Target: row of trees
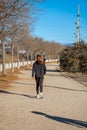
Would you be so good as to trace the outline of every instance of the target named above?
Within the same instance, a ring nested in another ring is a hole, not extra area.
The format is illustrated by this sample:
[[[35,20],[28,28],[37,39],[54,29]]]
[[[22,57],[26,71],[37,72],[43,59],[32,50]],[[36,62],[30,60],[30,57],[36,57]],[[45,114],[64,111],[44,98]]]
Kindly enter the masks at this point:
[[[37,14],[42,11],[41,10],[37,8],[37,4],[42,2],[42,0],[0,0],[0,43],[2,46],[2,68],[3,66],[2,74],[4,75],[6,74],[5,65],[6,61],[5,52],[5,44],[9,45],[11,48],[11,54],[12,70],[13,73],[13,66],[14,56],[18,55],[17,56],[17,61],[19,61],[19,53],[21,52],[25,52],[25,54],[28,60],[30,55],[38,53],[38,52],[42,54],[43,53],[47,55],[47,59],[48,57],[52,57],[55,58],[59,52],[62,48],[62,46],[54,42],[52,42],[44,41],[43,39],[35,37],[35,38],[31,36],[31,33],[33,28],[33,24],[36,20],[37,16]]]
[[[28,54],[32,53],[34,54],[38,54],[38,53],[43,55],[47,55],[46,56],[47,59],[51,58],[55,58],[53,59],[57,58],[57,57],[59,53],[63,48],[64,47],[60,44],[53,41],[44,41],[42,38],[34,37],[26,35],[25,36],[22,41],[23,42],[19,43],[19,46],[20,50],[26,50],[24,51],[28,53]]]
[[[12,55],[12,64],[13,62],[13,46],[16,42],[17,43],[22,40],[24,33],[23,34],[24,30],[26,23],[27,19],[29,24],[28,29],[29,29],[28,31],[30,32],[32,28],[32,24],[35,19],[34,18],[37,11],[36,7],[34,6],[39,2],[41,1],[39,0],[11,0],[0,0],[0,41],[2,45],[2,56],[3,72],[2,70],[3,75],[6,74],[5,67],[5,41],[7,44],[7,41],[11,43]]]
[[[78,72],[87,73],[87,44],[84,43],[84,41],[82,41],[77,45],[74,44],[73,46],[67,47],[60,53],[60,66],[61,70],[71,72]]]

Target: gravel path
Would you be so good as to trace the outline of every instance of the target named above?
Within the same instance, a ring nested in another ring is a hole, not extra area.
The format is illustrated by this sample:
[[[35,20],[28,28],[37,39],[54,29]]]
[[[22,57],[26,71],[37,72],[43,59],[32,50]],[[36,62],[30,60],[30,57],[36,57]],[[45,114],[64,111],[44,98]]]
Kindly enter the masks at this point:
[[[10,83],[10,88],[6,90],[0,90],[0,130],[80,130],[87,129],[87,87],[84,86],[78,82],[68,77],[63,75],[59,72],[56,71],[56,64],[52,64],[50,65],[46,65],[48,70],[44,80],[44,98],[42,99],[36,99],[35,85],[35,81],[31,79],[31,70],[23,70],[22,69],[21,74],[18,74],[19,80],[15,81],[12,83]]]

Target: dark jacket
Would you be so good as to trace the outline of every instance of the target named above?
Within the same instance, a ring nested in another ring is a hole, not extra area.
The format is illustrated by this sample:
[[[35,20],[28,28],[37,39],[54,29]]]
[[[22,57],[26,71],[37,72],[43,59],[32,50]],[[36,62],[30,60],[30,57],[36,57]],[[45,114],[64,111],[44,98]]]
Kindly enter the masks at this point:
[[[35,77],[43,77],[46,73],[46,68],[45,64],[41,63],[41,65],[37,60],[33,65],[32,72],[32,76],[33,78],[35,73]]]

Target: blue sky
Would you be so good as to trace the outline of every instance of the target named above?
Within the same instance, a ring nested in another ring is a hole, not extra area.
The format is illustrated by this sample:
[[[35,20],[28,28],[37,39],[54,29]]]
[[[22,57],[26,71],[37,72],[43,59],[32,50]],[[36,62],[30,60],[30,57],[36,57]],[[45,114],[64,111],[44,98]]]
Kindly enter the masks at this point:
[[[39,19],[35,25],[35,29],[33,33],[34,36],[37,36],[49,41],[54,41],[58,42],[62,44],[67,44],[75,42],[75,38],[74,34],[75,30],[75,23],[77,19],[77,10],[78,2],[80,5],[81,21],[80,20],[81,30],[81,38],[86,39],[87,42],[87,26],[86,28],[87,22],[87,0],[44,0],[44,2],[38,6],[45,11],[41,14],[39,18]]]

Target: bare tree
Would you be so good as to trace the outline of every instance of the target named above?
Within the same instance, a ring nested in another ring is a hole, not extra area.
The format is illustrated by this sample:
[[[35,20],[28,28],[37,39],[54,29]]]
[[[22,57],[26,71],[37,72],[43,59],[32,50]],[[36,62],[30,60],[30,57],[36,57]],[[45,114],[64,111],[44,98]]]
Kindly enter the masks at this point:
[[[0,3],[0,38],[2,45],[2,51],[3,61],[2,63],[3,71],[2,73],[3,75],[6,74],[5,67],[5,53],[4,40],[5,42],[6,38],[10,38],[12,41],[12,63],[13,61],[13,45],[14,39],[18,36],[15,36],[19,33],[17,33],[20,28],[23,27],[22,21],[26,19],[27,18],[29,18],[29,21],[28,22],[30,26],[31,26],[34,21],[34,19],[33,19],[35,15],[34,14],[35,9],[34,6],[35,8],[35,3],[38,2],[39,2],[39,0],[35,1],[37,0],[21,0],[23,1],[19,0],[1,0]],[[16,23],[15,25],[17,26],[14,26],[14,20]],[[27,13],[28,11],[28,15]]]
[[[46,41],[45,41],[41,38],[35,37],[35,38],[31,36],[28,37],[26,34],[27,38],[25,36],[25,38],[27,42],[24,42],[26,43],[22,45],[25,49],[26,51],[30,51],[37,54],[43,54],[41,55],[46,54],[47,58],[49,57],[50,58],[57,58],[58,57],[58,53],[63,49],[63,46],[61,44],[54,42],[50,41],[52,42]]]
[[[13,25],[11,24],[10,23],[13,17],[17,18],[20,13],[21,15],[21,8],[26,4],[20,4],[20,5],[19,7],[19,2],[21,1],[17,0],[8,0],[6,1],[2,0],[0,3],[0,37],[2,45],[2,58],[3,56],[2,60],[3,58],[2,63],[2,67],[3,69],[2,74],[5,75],[6,74],[5,65],[5,51],[4,42],[6,39],[6,37],[8,37],[12,35],[14,33],[10,31],[12,30],[11,29]]]

